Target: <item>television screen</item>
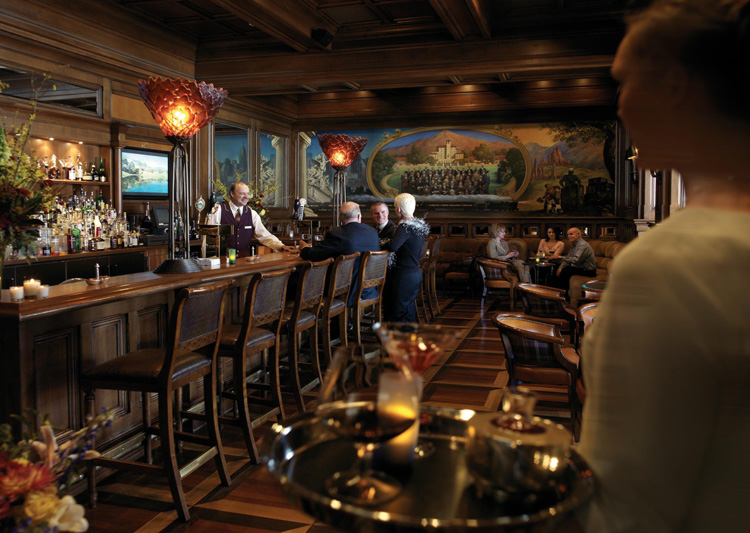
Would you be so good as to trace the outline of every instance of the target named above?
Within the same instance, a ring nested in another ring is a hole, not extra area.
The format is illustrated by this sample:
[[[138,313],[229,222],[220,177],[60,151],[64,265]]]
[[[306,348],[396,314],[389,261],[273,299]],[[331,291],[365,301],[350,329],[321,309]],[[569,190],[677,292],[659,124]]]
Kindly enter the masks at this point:
[[[136,199],[168,199],[168,183],[170,159],[168,152],[154,150],[130,148],[122,148],[122,169],[121,178],[123,198]]]

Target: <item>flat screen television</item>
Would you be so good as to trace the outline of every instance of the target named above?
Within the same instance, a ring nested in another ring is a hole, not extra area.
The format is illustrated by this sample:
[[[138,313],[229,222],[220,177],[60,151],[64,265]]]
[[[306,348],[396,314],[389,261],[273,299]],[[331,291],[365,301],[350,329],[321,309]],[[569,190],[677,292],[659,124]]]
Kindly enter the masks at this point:
[[[170,170],[170,163],[169,152],[146,149],[125,147],[122,151],[122,166],[121,171],[122,195],[124,199],[151,199],[155,200],[168,199],[168,181]]]

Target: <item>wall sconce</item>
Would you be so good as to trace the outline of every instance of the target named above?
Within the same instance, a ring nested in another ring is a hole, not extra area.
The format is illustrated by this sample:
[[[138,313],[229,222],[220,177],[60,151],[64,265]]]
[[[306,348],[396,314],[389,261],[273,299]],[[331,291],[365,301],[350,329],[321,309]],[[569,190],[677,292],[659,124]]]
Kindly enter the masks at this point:
[[[159,274],[199,272],[201,268],[190,256],[189,233],[189,178],[188,165],[184,143],[194,135],[212,119],[225,100],[228,94],[226,90],[214,88],[213,84],[191,80],[150,77],[147,81],[139,80],[139,90],[146,106],[167,138],[173,145],[170,155],[170,178],[168,182],[169,196],[169,223],[168,258],[153,271]],[[181,230],[181,240],[175,245],[176,230],[174,226],[175,212],[177,216],[177,230]]]
[[[332,207],[333,211],[333,227],[339,227],[339,211],[342,204],[346,202],[345,178],[344,171],[362,151],[368,142],[367,138],[357,137],[353,137],[343,134],[337,134],[323,133],[316,136],[324,153],[334,169],[335,170],[334,179]]]

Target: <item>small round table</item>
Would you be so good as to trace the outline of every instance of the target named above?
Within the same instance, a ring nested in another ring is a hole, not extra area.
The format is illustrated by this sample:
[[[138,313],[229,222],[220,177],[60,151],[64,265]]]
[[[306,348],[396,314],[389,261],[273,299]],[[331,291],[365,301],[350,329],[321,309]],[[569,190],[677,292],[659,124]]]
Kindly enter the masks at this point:
[[[542,261],[538,262],[534,261],[529,261],[530,265],[529,265],[534,271],[534,279],[536,284],[548,285],[548,278],[554,271],[555,264],[550,262]],[[544,283],[540,283],[540,279],[542,279]]]
[[[600,280],[597,279],[588,281],[581,286],[584,291],[584,298],[600,298],[602,293],[606,288],[607,284],[607,280]]]

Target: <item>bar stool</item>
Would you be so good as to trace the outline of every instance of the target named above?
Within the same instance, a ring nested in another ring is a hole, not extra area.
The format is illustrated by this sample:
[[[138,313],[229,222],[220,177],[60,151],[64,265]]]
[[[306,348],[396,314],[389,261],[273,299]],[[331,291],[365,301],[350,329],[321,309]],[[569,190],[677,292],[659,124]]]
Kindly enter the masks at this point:
[[[282,327],[286,327],[287,331],[288,347],[287,362],[292,391],[297,407],[301,413],[306,411],[303,395],[321,383],[323,378],[319,359],[318,340],[318,320],[325,290],[325,284],[329,266],[333,261],[332,257],[320,262],[307,262],[298,268],[296,295],[291,307],[287,306],[282,319]],[[303,363],[300,359],[300,344],[299,339],[303,331],[309,331],[310,363]],[[303,386],[302,381],[302,370],[303,366],[310,366],[311,372],[304,373],[309,379]]]
[[[246,292],[242,324],[226,325],[220,338],[218,356],[233,359],[233,391],[221,390],[221,397],[233,400],[238,416],[219,416],[220,424],[241,427],[250,459],[254,464],[258,462],[259,456],[252,429],[273,417],[285,419],[279,375],[280,331],[288,283],[293,267],[253,274]],[[250,414],[249,403],[265,408],[261,412]],[[248,381],[248,371],[257,380]],[[261,393],[249,395],[248,390]]]
[[[354,330],[353,335],[355,344],[362,344],[361,328],[363,315],[365,310],[372,308],[374,313],[373,323],[382,321],[382,293],[386,275],[390,251],[367,251],[363,254],[360,267],[358,287],[355,300],[356,304],[352,309]],[[362,294],[365,288],[378,288],[377,297],[362,300]]]
[[[87,412],[92,417],[95,413],[94,389],[102,389],[140,392],[143,400],[144,450],[147,464],[101,457],[89,460],[87,464],[91,508],[96,507],[96,470],[97,466],[135,471],[141,473],[163,475],[167,477],[179,519],[186,521],[190,519],[182,483],[183,472],[189,473],[213,457],[223,486],[229,486],[231,482],[223,451],[217,420],[216,385],[215,374],[218,343],[222,328],[224,296],[232,281],[226,281],[215,284],[183,289],[177,294],[170,320],[167,348],[141,349],[103,363],[83,372],[81,378]],[[182,387],[203,377],[205,413],[203,417],[209,435],[205,436],[173,430],[173,393]],[[208,450],[182,469],[178,468],[175,447],[175,439],[208,446]],[[151,465],[151,435],[160,435],[164,466]],[[150,397],[151,393],[157,393],[159,410],[158,429],[151,426]]]
[[[329,365],[332,359],[332,336],[331,323],[334,318],[338,317],[339,322],[338,326],[340,345],[347,346],[347,302],[353,279],[353,269],[355,261],[359,256],[359,251],[352,254],[336,257],[328,271],[326,283],[326,291],[321,308],[320,321],[322,332],[323,356],[325,360],[325,366]]]

